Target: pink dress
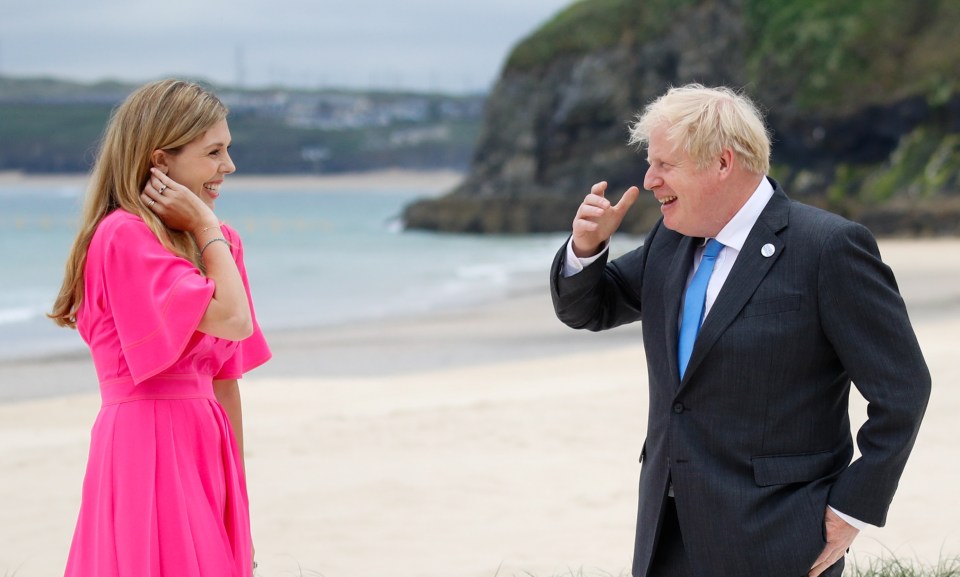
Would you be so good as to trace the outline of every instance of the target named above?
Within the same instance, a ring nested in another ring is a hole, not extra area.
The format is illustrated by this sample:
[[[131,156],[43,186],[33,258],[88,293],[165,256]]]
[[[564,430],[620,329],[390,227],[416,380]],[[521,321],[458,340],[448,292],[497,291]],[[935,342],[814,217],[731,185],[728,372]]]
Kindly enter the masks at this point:
[[[272,356],[254,317],[255,334],[241,342],[220,339],[196,331],[215,289],[213,281],[201,275],[192,263],[167,251],[140,218],[118,209],[101,221],[90,245],[84,270],[85,291],[76,326],[91,350],[100,384],[102,406],[93,429],[78,521],[65,572],[66,577],[248,577],[252,574],[251,541],[246,486],[238,448],[226,413],[214,397],[213,379],[237,379]],[[223,229],[250,297],[239,234],[225,225]]]

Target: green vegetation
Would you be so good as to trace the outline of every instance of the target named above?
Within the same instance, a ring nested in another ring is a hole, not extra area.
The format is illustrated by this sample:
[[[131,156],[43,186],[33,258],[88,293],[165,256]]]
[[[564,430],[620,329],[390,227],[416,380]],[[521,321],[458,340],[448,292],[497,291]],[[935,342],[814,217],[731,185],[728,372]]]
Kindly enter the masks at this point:
[[[860,193],[865,201],[886,201],[898,195],[913,199],[929,198],[944,190],[956,190],[960,188],[958,180],[960,173],[960,134],[949,134],[926,127],[919,127],[901,139],[899,146],[892,155],[890,164],[882,168],[864,180]]]
[[[90,84],[82,84],[45,77],[17,78],[0,76],[0,94],[7,100],[15,99],[19,100],[40,97],[47,99],[61,99],[65,98],[74,99],[88,95],[116,94],[121,98],[132,90],[132,86],[110,81],[106,81]]]
[[[949,41],[960,18],[960,3],[953,0],[802,0],[748,0],[745,4],[746,27],[750,41],[748,67],[751,83],[782,82],[784,91],[794,93],[797,104],[806,109],[836,112],[895,101],[909,95],[924,94],[932,104],[944,103],[957,88],[957,64],[960,60],[960,43]]]
[[[955,132],[956,102],[960,92],[960,43],[951,41],[960,22],[960,1],[951,0],[744,0],[733,4],[743,26],[717,32],[743,38],[741,54],[733,43],[728,58],[743,59],[739,80],[767,105],[775,106],[781,120],[822,118],[826,126],[835,120],[841,130],[862,129],[865,138],[899,138],[896,149],[887,159],[856,160],[856,142],[833,158],[812,163],[787,164],[799,159],[782,160],[773,172],[788,189],[808,200],[854,218],[866,210],[900,199],[933,203],[960,191],[960,136]],[[720,9],[705,0],[581,0],[573,3],[516,46],[507,63],[507,72],[537,72],[552,66],[565,66],[563,57],[587,55],[620,45],[636,51],[651,43],[662,42],[674,33],[673,26],[685,26],[696,12]],[[880,143],[863,141],[863,148],[876,150]],[[872,131],[872,117],[887,124]],[[694,51],[698,48],[682,45],[671,50]],[[917,114],[931,118],[917,127]],[[777,129],[791,129],[789,121]],[[884,108],[898,104],[899,110]]]
[[[233,140],[231,154],[240,171],[245,174],[318,173],[371,170],[384,167],[427,168],[466,168],[481,126],[479,120],[439,121],[428,124],[408,122],[391,124],[387,127],[366,127],[338,130],[290,127],[279,119],[248,114],[231,114],[230,123]],[[113,107],[103,105],[0,104],[0,170],[19,170],[38,173],[87,172],[92,165],[100,138]],[[404,134],[413,134],[422,129],[433,129],[433,138],[404,138]]]
[[[865,563],[857,563],[855,559],[848,557],[846,563],[847,569],[843,574],[848,577],[960,577],[960,556],[941,559],[936,566],[930,566],[923,563],[903,560],[894,557],[875,559]],[[590,571],[581,567],[556,574],[550,577],[617,577],[616,575],[598,570]],[[495,577],[520,577],[503,575],[498,571]],[[521,577],[535,577],[531,574],[524,572]],[[621,576],[628,573],[620,573]]]
[[[784,93],[793,94],[797,105],[804,109],[837,112],[894,101],[908,95],[922,94],[933,104],[945,103],[959,88],[960,43],[950,41],[960,20],[960,2],[945,0],[743,0],[742,7],[746,36],[747,82],[754,85],[777,83]],[[622,44],[631,45],[647,42],[667,34],[670,24],[679,21],[695,0],[578,0],[517,45],[507,61],[508,71],[523,71],[545,66],[565,55],[582,54]]]
[[[853,567],[846,573],[851,577],[960,577],[960,556],[941,558],[937,565],[931,566],[923,563],[888,557],[872,560],[866,563],[859,563],[848,561],[848,565]]]
[[[111,106],[99,104],[52,105],[48,104],[0,104],[0,170],[18,169],[27,170],[35,169],[44,172],[84,172],[90,168],[96,153],[96,147],[111,112]]]
[[[929,566],[923,563],[907,561],[893,557],[872,560],[866,564],[856,563],[848,557],[847,561],[847,570],[844,574],[849,577],[960,577],[960,556],[951,558],[941,559],[936,566]],[[615,577],[614,575],[604,572],[588,572],[582,568],[558,574],[552,577]],[[533,577],[529,573],[525,573],[523,577]]]
[[[386,167],[401,167],[414,169],[443,168],[465,168],[479,132],[479,121],[449,121],[432,125],[443,137],[414,142],[401,138],[405,133],[414,132],[425,125],[414,123],[394,124],[388,127],[368,127],[345,130],[328,130],[316,128],[293,128],[273,119],[250,115],[231,114],[230,125],[233,139],[231,154],[240,172],[247,174],[307,173],[323,173],[371,170]]]
[[[662,35],[667,25],[684,8],[696,2],[692,0],[578,0],[559,13],[537,31],[518,44],[510,55],[506,66],[507,70],[529,70],[545,65],[559,57],[585,53],[622,44],[629,45]]]
[[[837,164],[833,178],[827,189],[825,197],[828,209],[850,216],[870,207],[886,206],[899,199],[912,204],[928,203],[924,206],[944,208],[946,204],[938,203],[937,199],[948,199],[952,193],[960,189],[960,134],[949,133],[938,127],[920,126],[902,138],[898,147],[891,156],[888,162],[876,165],[855,165],[844,163]]]
[[[468,164],[480,129],[482,97],[383,92],[325,91],[266,89],[244,91],[225,89],[217,91],[231,107],[230,124],[233,138],[232,155],[240,171],[246,174],[317,173],[372,170],[387,167],[464,169]],[[88,172],[96,156],[98,144],[113,108],[135,88],[131,85],[104,83],[88,85],[49,79],[17,79],[0,77],[0,169],[40,173]]]

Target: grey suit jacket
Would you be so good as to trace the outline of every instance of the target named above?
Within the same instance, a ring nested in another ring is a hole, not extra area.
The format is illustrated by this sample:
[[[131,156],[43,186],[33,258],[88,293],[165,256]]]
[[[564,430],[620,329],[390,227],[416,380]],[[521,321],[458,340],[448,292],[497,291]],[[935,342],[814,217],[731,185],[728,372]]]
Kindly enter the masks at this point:
[[[866,228],[834,215],[790,200],[775,181],[775,193],[751,231],[698,336],[684,380],[678,377],[677,346],[681,299],[698,239],[683,236],[657,223],[641,247],[607,264],[602,258],[571,278],[561,277],[565,248],[557,254],[550,277],[556,314],[568,326],[598,331],[641,320],[649,375],[649,409],[646,441],[642,449],[637,531],[633,575],[646,576],[654,549],[668,482],[672,478],[681,533],[696,576],[804,576],[825,544],[823,521],[826,505],[869,523],[882,526],[930,396],[930,377],[891,270],[881,260],[876,242]],[[869,402],[869,419],[857,435],[862,457],[851,463],[853,447],[847,408],[851,381]],[[767,243],[776,250],[769,258],[760,253]]]

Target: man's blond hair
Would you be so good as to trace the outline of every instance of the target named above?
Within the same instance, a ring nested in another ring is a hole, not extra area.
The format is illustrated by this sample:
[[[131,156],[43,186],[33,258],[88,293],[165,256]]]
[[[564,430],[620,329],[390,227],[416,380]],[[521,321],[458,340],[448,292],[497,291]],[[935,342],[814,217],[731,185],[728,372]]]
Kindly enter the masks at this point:
[[[680,147],[696,161],[698,168],[703,168],[726,148],[732,149],[743,169],[755,174],[765,174],[769,172],[770,138],[759,110],[749,98],[726,87],[707,88],[699,84],[689,84],[684,86],[672,88],[647,106],[630,127],[629,145],[647,146],[653,131],[662,126],[666,128],[666,134],[669,141]]]

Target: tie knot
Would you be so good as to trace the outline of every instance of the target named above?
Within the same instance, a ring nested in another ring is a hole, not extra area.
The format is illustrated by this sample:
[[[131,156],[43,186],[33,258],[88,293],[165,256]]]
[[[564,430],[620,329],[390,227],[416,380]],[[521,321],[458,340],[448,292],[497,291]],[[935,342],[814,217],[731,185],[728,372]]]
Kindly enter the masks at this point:
[[[724,245],[715,239],[710,239],[707,243],[703,255],[704,258],[716,258],[724,246]]]

